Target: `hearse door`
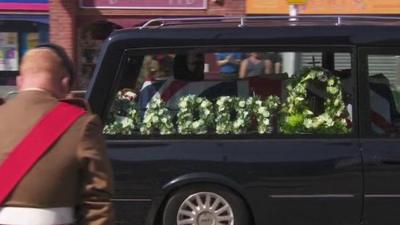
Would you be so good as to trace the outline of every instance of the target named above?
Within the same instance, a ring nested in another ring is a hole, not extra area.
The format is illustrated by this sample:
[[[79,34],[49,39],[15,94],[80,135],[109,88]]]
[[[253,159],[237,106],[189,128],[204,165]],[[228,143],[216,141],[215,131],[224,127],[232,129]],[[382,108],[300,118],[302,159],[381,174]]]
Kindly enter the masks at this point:
[[[367,96],[360,99],[360,108],[361,114],[360,118],[361,144],[364,161],[365,181],[365,204],[364,219],[368,225],[391,225],[400,223],[400,216],[398,212],[400,205],[400,128],[399,97],[400,83],[398,82],[400,78],[400,48],[393,47],[389,48],[361,48],[359,52],[360,63],[359,64],[360,96]]]
[[[342,64],[340,68],[346,68],[341,75],[341,81],[343,93],[346,98],[347,109],[349,113],[349,120],[354,128],[346,134],[341,134],[338,138],[328,135],[304,136],[300,135],[295,139],[286,139],[275,142],[271,140],[266,142],[265,156],[258,154],[258,159],[266,158],[274,163],[266,162],[263,170],[270,174],[264,179],[267,187],[264,193],[268,193],[269,197],[268,202],[261,212],[267,219],[260,224],[325,224],[338,225],[359,224],[361,220],[363,203],[362,180],[362,163],[356,124],[358,123],[357,108],[352,106],[357,105],[356,97],[355,78],[356,70],[351,70],[350,62],[352,57],[351,53],[335,53],[322,58],[324,62],[327,57],[331,62],[330,67],[323,65],[324,68],[337,69],[335,61],[348,62],[346,65]],[[253,199],[260,199],[260,206],[262,203],[258,193],[254,193]]]

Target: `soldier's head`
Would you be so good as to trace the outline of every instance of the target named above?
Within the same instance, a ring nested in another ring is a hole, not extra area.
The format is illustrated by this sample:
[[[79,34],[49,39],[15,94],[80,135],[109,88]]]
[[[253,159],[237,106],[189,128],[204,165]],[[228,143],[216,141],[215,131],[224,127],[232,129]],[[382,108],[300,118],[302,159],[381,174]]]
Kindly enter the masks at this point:
[[[22,90],[30,88],[38,88],[43,89],[51,93],[58,98],[64,98],[69,92],[73,82],[74,74],[72,64],[70,60],[62,47],[52,44],[44,44],[30,50],[23,56],[20,68],[20,76],[17,77],[17,86],[18,90]]]

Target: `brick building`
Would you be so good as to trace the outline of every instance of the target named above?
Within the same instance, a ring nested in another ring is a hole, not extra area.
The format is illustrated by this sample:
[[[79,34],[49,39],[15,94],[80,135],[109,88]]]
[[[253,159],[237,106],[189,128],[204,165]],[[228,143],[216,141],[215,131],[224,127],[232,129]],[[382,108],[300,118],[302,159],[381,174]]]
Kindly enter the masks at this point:
[[[102,42],[112,30],[140,25],[151,18],[164,17],[216,16],[226,16],[243,15],[245,12],[245,0],[164,0],[150,1],[142,0],[138,1],[114,0],[110,1],[100,0],[49,0],[50,20],[50,40],[65,47],[70,55],[75,61],[79,76],[80,83],[78,85],[79,89],[85,87],[95,64],[97,53]]]

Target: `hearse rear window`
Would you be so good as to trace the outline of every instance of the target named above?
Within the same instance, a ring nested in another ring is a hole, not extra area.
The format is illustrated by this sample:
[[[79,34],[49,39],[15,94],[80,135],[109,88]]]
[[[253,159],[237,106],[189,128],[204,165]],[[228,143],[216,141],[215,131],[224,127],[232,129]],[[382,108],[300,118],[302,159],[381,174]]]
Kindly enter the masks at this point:
[[[368,57],[368,73],[369,95],[369,100],[370,104],[369,108],[370,114],[370,125],[372,133],[376,135],[398,137],[400,133],[400,75],[400,55],[396,54],[370,54]]]
[[[163,136],[221,136],[249,135],[253,136],[318,134],[323,135],[349,135],[352,131],[352,75],[350,52],[329,52],[330,60],[326,60],[328,52],[322,51],[271,51],[228,49],[211,49],[183,49],[132,52],[125,57],[120,74],[120,82],[108,115],[104,133],[111,136],[138,136],[142,137]]]

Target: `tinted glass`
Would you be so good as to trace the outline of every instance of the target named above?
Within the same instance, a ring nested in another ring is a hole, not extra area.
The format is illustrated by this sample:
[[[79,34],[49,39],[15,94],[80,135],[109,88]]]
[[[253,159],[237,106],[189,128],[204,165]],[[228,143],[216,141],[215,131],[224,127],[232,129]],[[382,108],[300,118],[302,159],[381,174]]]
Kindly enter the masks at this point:
[[[254,136],[277,135],[306,135],[310,134],[329,135],[343,135],[350,134],[352,130],[352,106],[350,53],[335,53],[335,60],[345,65],[336,70],[329,70],[322,67],[323,52],[312,51],[308,52],[270,51],[259,52],[230,49],[219,51],[189,49],[187,50],[169,50],[128,55],[124,66],[121,71],[122,76],[115,99],[112,105],[105,130],[106,134],[114,136],[156,136],[163,135],[184,136],[202,136],[247,135]],[[331,68],[338,68],[335,63]]]
[[[399,129],[400,127],[400,63],[400,55],[368,55],[368,79],[370,103],[371,129],[374,134],[393,136],[398,136],[400,133]]]

